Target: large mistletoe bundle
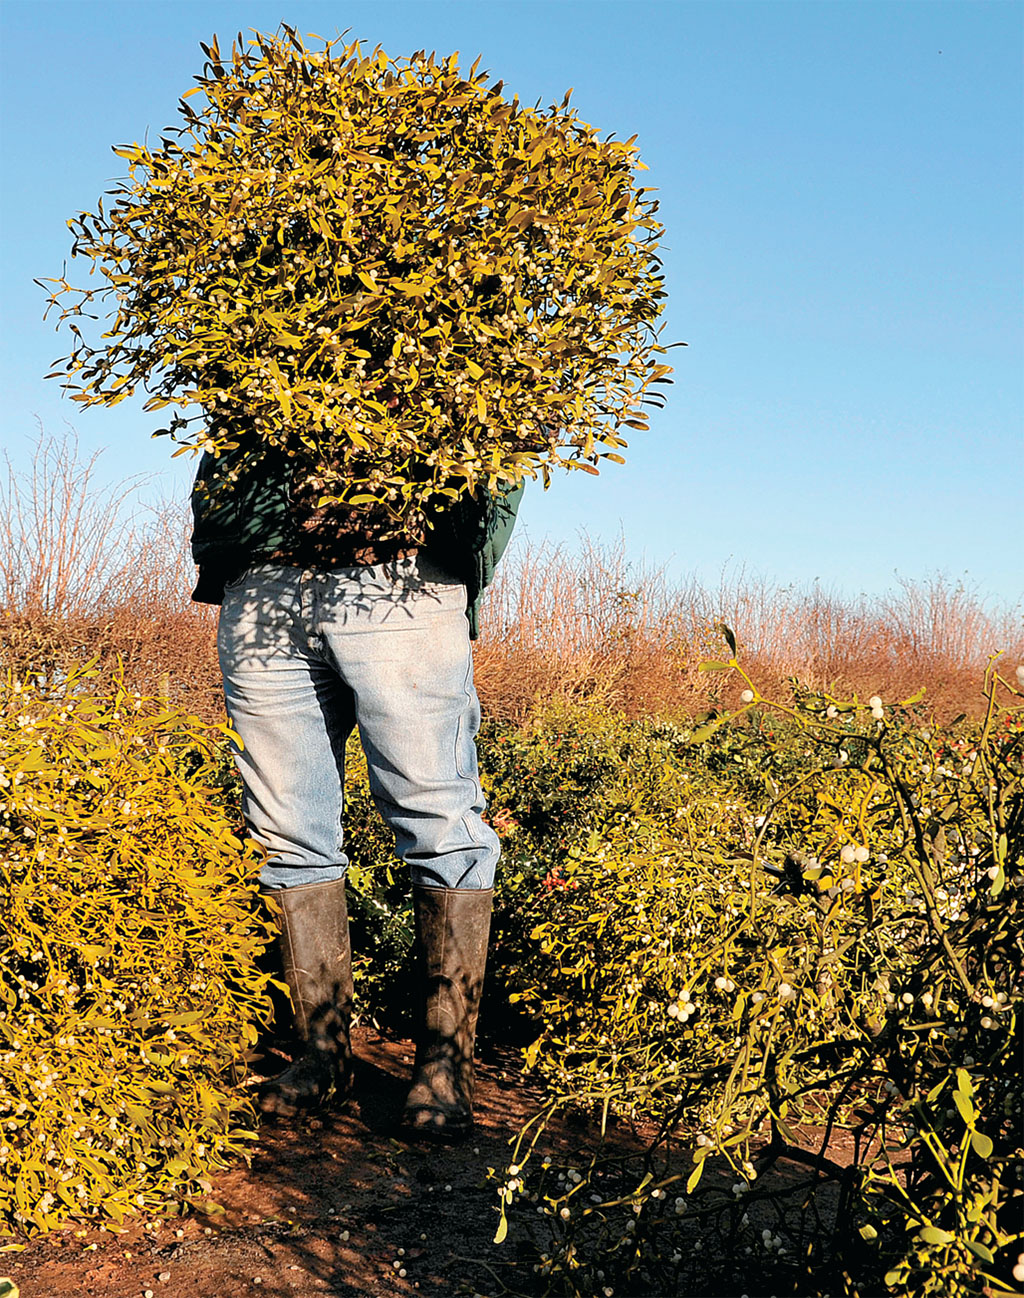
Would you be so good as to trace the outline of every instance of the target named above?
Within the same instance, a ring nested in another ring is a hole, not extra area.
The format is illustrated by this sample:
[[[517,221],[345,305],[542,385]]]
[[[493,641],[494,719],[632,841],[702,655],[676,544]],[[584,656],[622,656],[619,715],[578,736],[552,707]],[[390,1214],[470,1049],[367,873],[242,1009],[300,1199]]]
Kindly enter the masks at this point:
[[[601,459],[620,461],[624,428],[644,428],[653,384],[670,382],[654,322],[663,308],[655,201],[633,179],[641,164],[633,141],[604,141],[563,102],[544,111],[507,101],[476,67],[461,77],[456,57],[363,55],[359,42],[313,51],[284,23],[285,37],[257,35],[246,53],[240,33],[226,62],[213,38],[199,83],[179,101],[186,125],[168,130],[158,149],[135,144],[114,149],[131,167],[111,209],[73,219],[74,253],[89,257],[106,281],[99,289],[75,289],[62,277],[49,297],[76,334],[75,348],[64,361],[64,385],[84,405],[115,404],[141,386],[152,395],[145,408],[201,406],[191,419],[175,412],[167,431],[179,442],[215,452],[281,450],[313,466],[321,504],[370,505],[397,525],[417,520],[425,504],[542,474],[555,465],[595,472]],[[98,345],[88,343],[76,324],[96,297],[116,295],[118,314]],[[185,101],[201,90],[207,101],[199,113]]]

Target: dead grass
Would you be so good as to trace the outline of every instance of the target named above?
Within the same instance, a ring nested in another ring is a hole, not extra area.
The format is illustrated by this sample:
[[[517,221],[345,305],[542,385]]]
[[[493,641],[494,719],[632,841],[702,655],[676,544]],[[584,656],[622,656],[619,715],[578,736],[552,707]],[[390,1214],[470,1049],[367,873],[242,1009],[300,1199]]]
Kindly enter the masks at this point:
[[[1024,657],[1024,607],[992,608],[973,590],[939,575],[921,582],[904,582],[884,596],[847,601],[817,584],[808,588],[782,587],[739,570],[711,589],[694,581],[674,585],[661,569],[631,563],[626,546],[583,545],[578,552],[520,546],[505,560],[489,597],[483,637],[477,651],[477,688],[493,710],[516,716],[527,711],[535,695],[591,696],[630,714],[692,714],[714,704],[733,702],[743,683],[698,671],[701,660],[729,657],[718,626],[725,622],[736,634],[741,660],[764,694],[787,699],[794,679],[807,687],[866,698],[877,693],[887,702],[907,698],[924,685],[928,703],[939,720],[982,712],[981,680],[990,654],[1002,652],[1014,665]]]
[[[693,581],[673,584],[662,570],[629,561],[627,545],[583,544],[577,552],[514,543],[488,596],[476,657],[476,681],[485,710],[506,718],[523,717],[540,697],[585,698],[630,714],[692,714],[733,700],[741,684],[697,670],[701,661],[726,655],[717,626],[723,621],[735,631],[743,663],[766,695],[787,698],[793,678],[810,687],[895,701],[923,687],[937,720],[981,712],[981,677],[989,655],[1002,651],[1012,665],[1024,659],[1023,606],[993,608],[970,588],[940,576],[902,584],[884,596],[844,600],[823,587],[782,587],[739,570],[712,589]],[[108,668],[121,657],[136,688],[169,696],[211,720],[223,716],[215,646],[216,610],[189,601],[195,573],[188,552],[189,512],[180,502],[141,503],[145,481],[135,478],[111,489],[96,485],[98,454],[83,460],[76,439],[39,436],[31,471],[17,475],[9,465],[0,489],[0,544],[5,558],[0,581],[0,625],[5,663],[58,675],[70,660],[95,656]]]
[[[122,659],[135,686],[149,693],[169,695],[210,719],[222,717],[221,687],[215,649],[216,610],[190,602],[194,573],[188,549],[189,515],[182,502],[142,503],[146,480],[136,477],[111,488],[98,484],[98,453],[83,459],[75,436],[49,437],[40,433],[29,472],[17,474],[6,457],[6,473],[0,481],[0,545],[4,561],[0,577],[0,632],[5,666],[29,667],[57,679],[69,663],[96,657],[104,670]]]

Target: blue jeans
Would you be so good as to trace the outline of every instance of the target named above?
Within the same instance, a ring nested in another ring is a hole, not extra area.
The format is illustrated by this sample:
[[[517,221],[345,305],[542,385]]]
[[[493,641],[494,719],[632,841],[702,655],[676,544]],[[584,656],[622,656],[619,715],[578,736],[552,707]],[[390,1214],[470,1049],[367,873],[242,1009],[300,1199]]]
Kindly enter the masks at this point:
[[[244,785],[243,812],[252,837],[268,852],[259,879],[266,890],[341,879],[349,862],[343,850],[344,754],[346,739],[356,725],[367,760],[371,796],[395,836],[397,855],[409,865],[414,885],[482,890],[492,886],[499,853],[498,837],[482,818],[485,801],[479,780],[475,740],[481,716],[473,681],[465,587],[417,555],[374,566],[323,571],[265,563],[255,565],[226,588],[218,626],[218,648],[228,715],[244,746],[235,759]]]

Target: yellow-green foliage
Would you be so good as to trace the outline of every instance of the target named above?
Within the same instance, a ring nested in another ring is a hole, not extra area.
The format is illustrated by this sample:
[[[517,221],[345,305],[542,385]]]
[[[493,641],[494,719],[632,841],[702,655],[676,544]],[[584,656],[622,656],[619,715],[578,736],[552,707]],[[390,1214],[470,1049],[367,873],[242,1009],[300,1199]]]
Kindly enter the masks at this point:
[[[26,1231],[49,1229],[69,1216],[122,1215],[176,1205],[209,1189],[207,1173],[245,1152],[252,1137],[253,1109],[241,1088],[246,1051],[270,1013],[266,977],[254,965],[270,934],[252,906],[259,861],[218,799],[216,730],[173,708],[131,693],[118,679],[101,686],[88,665],[71,673],[60,688],[43,691],[35,677],[5,676],[0,690],[0,1221]]]
[[[501,1193],[503,1216],[524,1192],[552,1228],[538,1264],[561,1294],[601,1293],[598,1267],[610,1288],[648,1292],[739,1292],[754,1273],[775,1292],[974,1294],[1003,1291],[1020,1248],[1022,917],[1024,846],[1024,713],[1012,685],[991,672],[985,723],[942,733],[906,708],[798,694],[795,707],[766,704],[752,687],[739,716],[713,718],[696,727],[555,716],[546,733],[509,738],[494,767],[492,816],[506,828],[506,882],[516,908],[496,927],[514,998],[531,1009],[543,1031],[526,1053],[552,1086],[552,1103],[523,1133]],[[694,1142],[692,1170],[658,1164],[657,1145],[631,1183],[600,1164],[537,1168],[530,1152],[550,1115],[564,1106],[592,1110],[600,1122],[641,1116]],[[836,1183],[840,1208],[825,1209],[827,1252],[810,1255],[811,1211],[784,1209],[764,1171],[817,1128],[826,1148],[805,1189]],[[827,1133],[838,1125],[857,1132],[858,1152],[851,1172],[833,1162]],[[713,1226],[724,1234],[712,1277],[688,1244]],[[701,1183],[706,1159],[722,1154],[734,1168],[734,1186]],[[567,824],[565,847],[537,865],[545,831]],[[578,803],[588,777],[598,794],[564,817],[558,799]]]
[[[50,297],[77,331],[63,384],[84,404],[114,404],[143,384],[154,394],[146,409],[199,403],[201,430],[185,436],[186,420],[175,414],[169,430],[178,440],[220,452],[271,444],[314,464],[321,500],[379,505],[391,520],[415,522],[424,503],[565,466],[595,471],[600,459],[621,460],[624,427],[646,429],[644,405],[660,403],[653,384],[669,382],[654,324],[663,307],[655,201],[634,180],[642,166],[634,141],[602,140],[564,101],[543,111],[506,100],[477,64],[463,77],[454,54],[440,61],[422,51],[396,62],[379,48],[364,56],[359,42],[312,51],[284,24],[285,38],[260,35],[222,60],[215,37],[198,87],[207,99],[198,113],[182,98],[185,125],[162,136],[160,148],[134,144],[115,149],[131,169],[111,208],[73,219],[74,253],[87,256],[106,281],[101,288],[75,289],[62,277]],[[88,308],[111,294],[119,304],[116,318],[94,347],[77,330]]]

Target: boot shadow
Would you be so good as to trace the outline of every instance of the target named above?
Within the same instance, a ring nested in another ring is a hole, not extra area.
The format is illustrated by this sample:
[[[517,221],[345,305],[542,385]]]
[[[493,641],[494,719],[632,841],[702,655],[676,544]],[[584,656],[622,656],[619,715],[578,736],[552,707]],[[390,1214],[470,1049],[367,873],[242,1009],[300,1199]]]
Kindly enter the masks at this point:
[[[381,1052],[373,1050],[371,1041],[366,1041],[366,1053],[354,1055],[354,1084],[351,1107],[367,1130],[379,1137],[394,1137],[401,1132],[400,1118],[402,1107],[409,1085],[411,1068],[406,1064],[390,1057],[382,1061]]]

